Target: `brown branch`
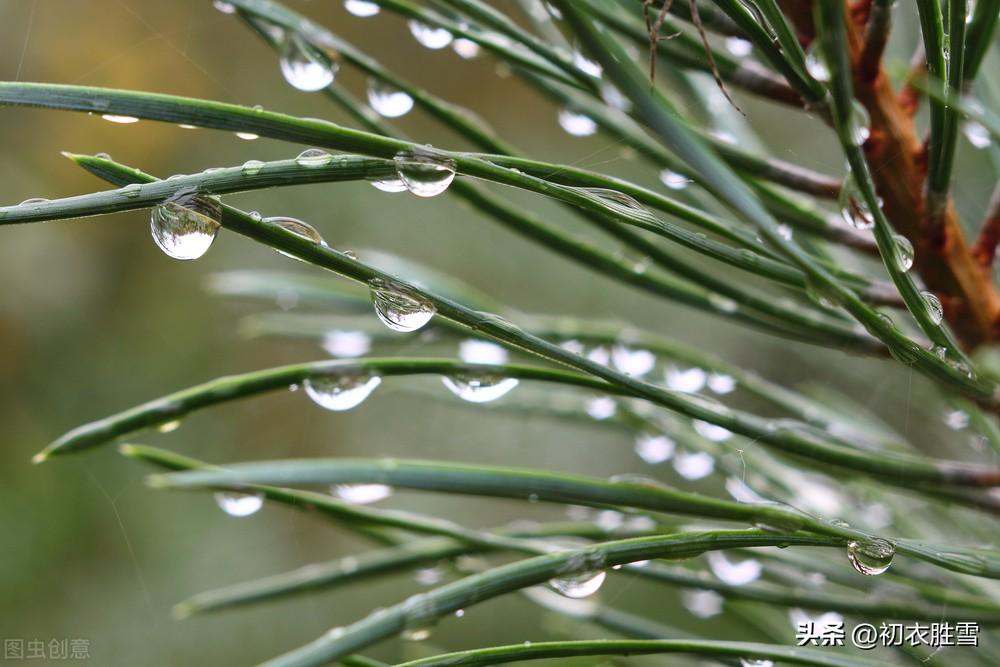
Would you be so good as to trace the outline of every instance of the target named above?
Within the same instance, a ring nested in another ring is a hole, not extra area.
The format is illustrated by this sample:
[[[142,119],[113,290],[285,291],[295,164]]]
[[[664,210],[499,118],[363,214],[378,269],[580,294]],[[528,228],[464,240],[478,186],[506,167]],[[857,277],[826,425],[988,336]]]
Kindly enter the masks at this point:
[[[859,79],[870,84],[878,75],[891,27],[891,6],[881,2],[875,2],[869,8],[864,44],[859,58],[857,67]]]
[[[972,252],[982,268],[987,274],[991,272],[998,244],[1000,244],[1000,182],[994,190],[987,208],[987,212]]]

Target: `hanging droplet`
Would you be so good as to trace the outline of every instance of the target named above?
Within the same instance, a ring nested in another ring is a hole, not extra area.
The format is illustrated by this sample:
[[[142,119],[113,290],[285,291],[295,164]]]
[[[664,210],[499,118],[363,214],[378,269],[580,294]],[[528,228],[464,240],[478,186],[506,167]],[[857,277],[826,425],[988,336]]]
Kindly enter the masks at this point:
[[[224,0],[213,0],[213,7],[218,11],[224,14],[230,15],[236,13],[236,7],[231,3]]]
[[[706,452],[678,452],[674,458],[674,469],[682,478],[692,481],[704,478],[709,475],[714,471],[715,463],[715,458]]]
[[[254,133],[248,132],[236,132],[235,135],[239,138],[243,140],[255,140],[259,138],[259,135]]]
[[[708,378],[706,383],[709,389],[715,394],[724,395],[730,393],[736,389],[736,380],[731,376],[719,373],[712,373]]]
[[[673,171],[669,169],[663,169],[659,174],[660,181],[668,188],[674,190],[682,190],[688,187],[688,186],[692,181],[682,174]]]
[[[576,599],[584,598],[594,594],[600,589],[606,578],[606,572],[602,571],[581,572],[571,576],[549,579],[548,584],[552,589],[566,597]]]
[[[377,3],[366,0],[344,0],[344,9],[354,16],[365,18],[374,16],[380,13],[381,8]]]
[[[740,657],[739,660],[741,667],[773,667],[774,663],[772,660],[764,658],[750,658]]]
[[[676,391],[687,393],[694,393],[700,391],[705,385],[707,378],[706,372],[696,366],[688,369],[681,369],[674,367],[670,367],[665,374],[665,381],[667,388]]]
[[[725,41],[726,50],[732,55],[738,57],[747,57],[753,52],[753,44],[748,40],[737,37],[728,37]]]
[[[848,174],[844,181],[838,196],[838,203],[842,219],[850,226],[859,230],[871,229],[875,224],[875,218],[860,192],[853,174]]]
[[[810,75],[819,82],[826,83],[830,81],[831,77],[830,71],[827,65],[820,48],[819,40],[814,40],[810,47],[807,49],[805,62],[806,68]]]
[[[991,135],[987,128],[982,124],[976,121],[969,120],[962,123],[962,132],[971,145],[978,149],[984,149],[990,146],[992,140]]]
[[[905,237],[898,234],[893,234],[893,240],[895,251],[895,259],[898,269],[904,272],[908,271],[912,268],[914,261],[914,250],[910,241]]]
[[[519,379],[493,375],[479,375],[457,374],[453,376],[443,376],[441,380],[445,387],[454,394],[463,400],[474,403],[486,403],[497,399],[508,393],[519,384]]]
[[[847,551],[849,560],[854,569],[863,575],[872,576],[883,573],[890,567],[895,551],[894,545],[886,540],[877,538],[872,540],[862,541],[849,541]]]
[[[294,218],[282,216],[263,218],[263,223],[284,229],[301,238],[326,247],[327,245],[325,241],[317,230],[309,224]],[[289,253],[279,249],[275,250],[280,254],[298,260],[299,258]]]
[[[644,349],[631,349],[624,345],[619,344],[614,346],[611,351],[611,358],[612,362],[617,369],[623,373],[637,377],[640,377],[651,371],[655,367],[656,361],[656,356],[651,352]]]
[[[370,78],[368,83],[367,92],[370,107],[383,117],[392,118],[400,117],[408,113],[414,106],[414,99],[405,92],[388,87],[385,83],[375,78]]]
[[[411,33],[418,43],[428,49],[437,50],[446,47],[452,42],[453,38],[452,34],[447,30],[443,28],[432,27],[416,20],[411,20],[407,22]]]
[[[659,434],[641,434],[636,439],[634,445],[634,450],[639,457],[645,462],[649,464],[654,465],[667,461],[673,454],[675,450],[675,445],[674,441],[665,435]]]
[[[313,92],[321,90],[329,86],[334,80],[339,63],[330,60],[304,41],[297,33],[282,31],[282,36],[278,44],[280,69],[286,81],[296,89],[306,92]]]
[[[180,260],[192,260],[201,257],[211,246],[219,229],[222,211],[221,204],[217,198],[205,195],[199,195],[195,189],[178,191],[174,196],[153,208],[151,215],[151,231],[154,242],[169,257]]]
[[[372,339],[368,334],[361,331],[346,331],[334,330],[326,333],[323,337],[322,347],[332,356],[342,358],[352,358],[364,355],[371,349]]]
[[[370,283],[370,291],[372,300],[377,316],[390,329],[401,332],[411,332],[419,329],[428,323],[436,312],[435,306],[419,294],[399,283],[389,282],[379,279],[373,279]]]
[[[392,492],[392,488],[387,485],[375,483],[361,483],[357,484],[339,484],[332,487],[331,490],[332,494],[338,498],[352,504],[369,504],[383,500],[391,496]]]
[[[234,517],[245,517],[254,514],[260,510],[264,503],[264,495],[259,493],[245,493],[229,491],[215,493],[214,496],[217,505],[227,514]]]
[[[480,52],[480,46],[474,41],[464,38],[457,38],[452,43],[452,48],[454,52],[462,58],[467,60],[472,59],[478,56]]]
[[[333,411],[344,411],[354,408],[364,401],[381,383],[381,378],[373,375],[330,375],[307,378],[303,383],[305,392],[315,403],[324,408]]]
[[[105,114],[101,116],[103,119],[114,123],[123,124],[130,124],[138,122],[139,118],[131,116],[123,115]]]
[[[567,109],[561,109],[558,113],[558,122],[561,128],[569,134],[573,136],[581,137],[590,136],[596,133],[598,128],[596,122],[589,117],[580,113]]]
[[[295,162],[299,165],[305,167],[318,167],[326,165],[333,161],[333,155],[324,150],[316,148],[311,148],[303,151],[295,158]]]
[[[939,298],[929,291],[920,292],[926,307],[929,317],[934,324],[940,325],[943,319],[943,307]]]
[[[760,561],[751,558],[737,562],[730,561],[722,551],[709,551],[706,555],[709,566],[713,573],[719,580],[731,585],[740,586],[748,584],[760,578],[763,569]]]
[[[432,197],[443,193],[454,180],[456,173],[456,166],[453,159],[439,155],[427,150],[418,149],[398,153],[394,158],[398,177],[412,194],[422,197]]]
[[[852,105],[851,116],[848,121],[848,125],[847,130],[852,143],[857,146],[861,146],[870,137],[870,118],[868,113],[864,106],[856,100],[853,100]]]
[[[265,165],[264,162],[256,160],[248,160],[241,166],[241,173],[246,176],[253,176],[259,173]]]

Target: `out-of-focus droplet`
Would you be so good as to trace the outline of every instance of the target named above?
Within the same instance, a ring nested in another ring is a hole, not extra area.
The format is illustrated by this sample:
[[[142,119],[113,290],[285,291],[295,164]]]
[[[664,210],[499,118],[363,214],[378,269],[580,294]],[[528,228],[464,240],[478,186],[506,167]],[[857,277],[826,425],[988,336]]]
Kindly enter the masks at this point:
[[[179,191],[171,198],[153,208],[151,215],[151,231],[153,240],[160,249],[171,258],[181,260],[192,260],[201,257],[212,244],[219,229],[222,211],[221,204],[217,198],[206,195],[199,195],[195,189]]]
[[[491,342],[487,341],[472,339],[462,341],[459,345],[458,357],[464,362],[478,364],[488,364],[497,365],[506,363],[509,355],[507,350],[501,346]]]
[[[737,37],[730,37],[725,40],[726,50],[732,55],[738,57],[747,57],[753,52],[753,43],[747,40]]]
[[[847,550],[849,560],[853,568],[860,573],[867,576],[879,575],[889,569],[895,553],[895,546],[886,540],[877,538],[870,540],[849,542]]]
[[[371,349],[372,339],[368,334],[361,331],[349,331],[336,330],[326,332],[323,337],[322,347],[332,356],[342,358],[352,358],[364,355]]]
[[[236,7],[231,3],[224,0],[213,0],[212,4],[215,9],[220,12],[224,14],[230,15],[236,13]]]
[[[181,420],[177,419],[178,420],[173,420],[159,424],[155,429],[160,433],[169,433],[174,431],[178,429],[181,424]]]
[[[774,663],[772,660],[764,658],[758,658],[740,657],[739,660],[741,667],[773,667]]]
[[[606,573],[602,571],[590,571],[569,576],[550,579],[547,584],[557,592],[566,597],[575,599],[586,598],[596,593],[602,586],[606,578]]]
[[[645,462],[652,465],[662,463],[670,458],[673,454],[676,448],[674,441],[664,434],[640,434],[636,439],[634,445],[634,449],[637,455]]]
[[[945,423],[948,428],[956,431],[965,429],[969,425],[970,417],[968,413],[963,410],[958,409],[948,412],[945,418]]]
[[[969,120],[962,123],[962,132],[971,145],[978,149],[984,149],[990,146],[992,139],[991,135],[987,128],[979,122]]]
[[[611,361],[618,370],[625,374],[640,377],[648,373],[655,367],[656,361],[655,355],[647,349],[633,349],[619,343],[611,349]]]
[[[688,187],[688,186],[692,181],[682,174],[673,171],[669,169],[663,169],[659,174],[660,181],[668,188],[674,190],[682,190]]]
[[[400,117],[408,113],[414,106],[413,98],[405,92],[388,87],[385,83],[375,78],[371,78],[368,83],[367,92],[370,107],[383,117],[392,118]]]
[[[737,384],[735,378],[725,374],[717,373],[713,373],[708,376],[706,384],[710,391],[719,395],[724,395],[730,393],[735,390]]]
[[[401,332],[411,332],[419,329],[428,323],[436,312],[435,306],[417,293],[403,285],[374,278],[370,283],[370,291],[372,300],[377,316],[390,329]]]
[[[746,559],[738,562],[730,561],[722,551],[709,551],[706,556],[710,568],[719,580],[731,585],[740,586],[748,584],[759,579],[763,569],[760,561],[753,559]]]
[[[701,420],[692,420],[692,427],[698,434],[707,439],[714,442],[721,442],[732,438],[732,432],[724,427]]]
[[[717,615],[722,612],[724,598],[715,591],[707,590],[685,590],[682,595],[682,602],[684,606],[690,613],[698,618],[706,619]]]
[[[590,136],[597,132],[598,127],[595,121],[587,116],[569,109],[561,109],[558,114],[558,122],[561,128],[569,134],[573,136],[581,137]]]
[[[452,48],[454,52],[462,58],[467,60],[472,59],[478,56],[480,52],[480,46],[474,41],[464,38],[457,38],[452,43]]]
[[[848,122],[847,130],[852,143],[857,146],[863,145],[870,135],[870,117],[865,107],[856,100],[853,100],[851,116]]]
[[[380,13],[381,8],[377,3],[366,0],[344,0],[344,9],[354,16],[365,18],[374,16]]]
[[[692,481],[704,478],[713,472],[715,465],[715,460],[711,455],[706,452],[679,452],[675,455],[673,466],[676,472],[685,479]]]
[[[830,71],[820,50],[818,40],[814,40],[814,42],[806,52],[806,58],[805,62],[807,70],[812,77],[823,83],[829,82],[831,77]]]
[[[578,50],[574,50],[572,56],[573,64],[581,71],[590,76],[597,78],[601,76],[603,70],[600,64],[586,57],[583,53]]]
[[[259,138],[259,135],[254,133],[248,132],[236,132],[234,135],[243,140],[255,140]]]
[[[454,160],[445,156],[439,155],[429,150],[411,150],[398,153],[394,158],[397,174],[399,178],[411,193],[420,197],[433,197],[445,192],[456,176],[456,166]]]
[[[245,517],[254,514],[260,510],[264,503],[264,498],[263,494],[257,493],[246,493],[227,491],[214,493],[214,497],[217,504],[226,514],[235,517]]]
[[[670,367],[665,374],[665,381],[667,388],[676,391],[688,393],[694,393],[700,391],[704,386],[707,379],[707,375],[701,368],[695,367],[687,369],[681,369],[674,367]]]
[[[615,400],[608,396],[600,396],[594,398],[586,403],[585,410],[590,417],[597,420],[604,420],[614,416],[617,410],[617,404]]]
[[[453,41],[453,36],[447,29],[430,26],[415,20],[409,20],[408,25],[409,29],[416,41],[426,48],[436,50],[447,47]]]
[[[331,493],[336,497],[346,502],[353,504],[369,504],[383,500],[391,496],[392,492],[392,488],[387,485],[375,483],[357,483],[355,484],[342,484],[334,485],[331,489]]]
[[[102,115],[103,119],[114,123],[123,124],[130,124],[138,122],[140,118],[125,115],[106,114]]]
[[[303,383],[306,394],[318,405],[328,410],[335,411],[344,411],[352,409],[364,401],[375,389],[381,382],[381,378],[374,375],[330,375],[328,376],[316,376],[306,379]]]

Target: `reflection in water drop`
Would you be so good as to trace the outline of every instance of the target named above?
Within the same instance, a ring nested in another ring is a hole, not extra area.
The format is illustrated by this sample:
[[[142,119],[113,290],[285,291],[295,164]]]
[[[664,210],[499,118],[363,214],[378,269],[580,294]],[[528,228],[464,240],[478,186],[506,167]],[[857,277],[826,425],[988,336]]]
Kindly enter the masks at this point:
[[[847,548],[848,558],[853,568],[858,572],[867,576],[879,575],[889,569],[895,553],[895,546],[887,540],[877,538],[870,540],[849,542]]]
[[[487,341],[472,339],[462,340],[459,346],[459,350],[458,355],[461,360],[467,363],[489,364],[496,365],[504,364],[508,359],[508,351],[500,345]]]
[[[463,375],[445,376],[441,378],[445,387],[454,394],[463,400],[474,403],[486,403],[497,399],[508,393],[519,384],[519,379],[493,375]]]
[[[394,158],[398,177],[412,194],[422,197],[433,197],[445,192],[456,176],[456,166],[454,161],[450,158],[436,154],[428,150],[412,150],[398,153]]]
[[[333,82],[339,64],[330,60],[310,45],[305,43],[297,34],[282,30],[281,37],[278,44],[280,69],[287,82],[298,90],[309,92],[319,91],[327,87]]]
[[[370,107],[383,117],[392,118],[400,117],[408,113],[414,106],[414,99],[405,92],[391,88],[378,79],[371,78],[368,83],[367,94]]]
[[[428,323],[436,312],[435,306],[420,295],[407,287],[399,283],[384,281],[380,279],[373,279],[370,283],[370,291],[372,300],[377,316],[390,329],[401,332],[411,332],[419,329]]]
[[[101,116],[103,119],[114,123],[123,124],[130,124],[138,122],[139,118],[131,116],[123,115],[105,114]]]
[[[576,599],[589,597],[600,589],[606,578],[606,573],[602,571],[590,571],[569,576],[550,579],[547,584],[554,590],[566,597]]]
[[[181,260],[190,260],[200,258],[212,244],[219,229],[222,211],[221,204],[217,198],[205,195],[200,195],[193,188],[179,192],[161,204],[153,208],[151,215],[151,231],[153,240],[160,249],[171,258]]]
[[[377,376],[330,375],[307,378],[303,383],[306,394],[318,405],[326,409],[334,411],[344,411],[354,408],[365,400],[381,382],[381,378]]]

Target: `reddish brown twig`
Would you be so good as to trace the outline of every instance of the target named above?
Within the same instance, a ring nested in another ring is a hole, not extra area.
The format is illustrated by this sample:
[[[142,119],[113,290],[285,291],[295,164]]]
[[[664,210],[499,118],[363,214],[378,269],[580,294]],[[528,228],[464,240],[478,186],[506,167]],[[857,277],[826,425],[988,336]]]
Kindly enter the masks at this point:
[[[987,208],[987,212],[972,252],[982,268],[987,272],[991,271],[998,245],[1000,241],[1000,182],[994,190]]]

